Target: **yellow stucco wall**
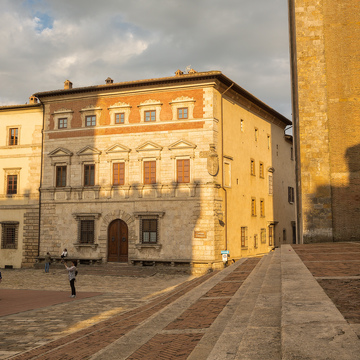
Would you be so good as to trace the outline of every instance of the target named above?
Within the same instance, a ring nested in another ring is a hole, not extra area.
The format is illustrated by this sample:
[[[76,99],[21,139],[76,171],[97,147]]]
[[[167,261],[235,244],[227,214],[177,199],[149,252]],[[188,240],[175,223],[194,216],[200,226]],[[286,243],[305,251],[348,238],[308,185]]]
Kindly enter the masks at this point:
[[[38,222],[38,191],[40,180],[41,140],[42,116],[42,108],[39,106],[15,106],[0,108],[0,218],[0,222],[18,222],[18,236],[16,249],[4,249],[1,245],[0,254],[0,268],[8,265],[17,268],[31,264],[37,254]],[[6,179],[9,174],[16,174],[18,177],[17,193],[13,195],[7,195],[7,183]],[[19,139],[18,144],[9,146],[9,141],[8,137],[10,128],[18,128]]]

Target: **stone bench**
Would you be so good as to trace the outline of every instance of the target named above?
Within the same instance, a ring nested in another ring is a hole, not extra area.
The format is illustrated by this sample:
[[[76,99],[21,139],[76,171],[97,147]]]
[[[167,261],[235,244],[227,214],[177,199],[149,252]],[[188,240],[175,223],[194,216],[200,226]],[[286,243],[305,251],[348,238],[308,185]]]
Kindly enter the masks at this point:
[[[51,256],[51,263],[49,264],[61,264],[62,260],[63,260],[69,263],[70,262],[76,260],[78,264],[90,265],[101,264],[102,262],[102,258],[92,257],[74,257],[68,256],[63,259],[59,256]],[[45,256],[38,256],[36,259],[36,263],[39,264],[45,264]]]

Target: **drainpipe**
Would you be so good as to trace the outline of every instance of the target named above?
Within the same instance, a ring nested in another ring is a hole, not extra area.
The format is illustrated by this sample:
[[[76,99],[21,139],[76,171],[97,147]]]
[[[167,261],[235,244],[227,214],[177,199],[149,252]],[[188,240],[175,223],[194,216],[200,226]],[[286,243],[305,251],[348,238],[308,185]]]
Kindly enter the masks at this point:
[[[39,102],[42,104],[43,112],[43,121],[42,128],[41,133],[42,131],[41,148],[41,162],[40,175],[39,194],[39,213],[38,232],[38,245],[37,256],[41,255],[40,254],[40,235],[41,215],[41,191],[42,183],[43,165],[43,161],[44,141],[44,133],[45,113],[45,106],[39,98]]]
[[[225,233],[225,250],[229,249],[228,248],[227,224],[227,193],[226,189],[224,185],[224,127],[223,120],[224,122],[223,113],[223,97],[226,92],[235,84],[233,83],[222,93],[221,94],[221,160],[222,178],[221,182],[222,186],[223,191],[224,189],[225,199],[225,204],[224,208],[225,215],[224,213]]]

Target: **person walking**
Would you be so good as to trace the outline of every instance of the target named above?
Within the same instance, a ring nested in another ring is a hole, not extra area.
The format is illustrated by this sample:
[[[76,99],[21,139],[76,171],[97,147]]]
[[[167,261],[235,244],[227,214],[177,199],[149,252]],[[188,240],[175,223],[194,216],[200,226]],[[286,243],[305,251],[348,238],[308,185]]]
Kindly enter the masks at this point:
[[[51,260],[51,256],[49,252],[47,252],[45,256],[45,273],[49,273],[49,271]]]
[[[70,283],[71,291],[71,295],[70,297],[74,298],[76,297],[75,280],[77,272],[77,267],[76,269],[77,263],[76,259],[72,261],[72,266],[68,267],[66,263],[64,264],[66,269],[68,270],[68,274]]]
[[[68,253],[66,248],[65,248],[62,253],[61,256],[62,262],[68,255]]]

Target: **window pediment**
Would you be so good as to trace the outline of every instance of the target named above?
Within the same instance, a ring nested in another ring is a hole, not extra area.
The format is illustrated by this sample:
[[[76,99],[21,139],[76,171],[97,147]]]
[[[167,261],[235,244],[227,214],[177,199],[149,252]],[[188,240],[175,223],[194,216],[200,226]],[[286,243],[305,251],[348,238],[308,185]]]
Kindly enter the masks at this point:
[[[153,142],[149,141],[141,145],[137,148],[136,149],[137,152],[146,151],[160,151],[164,148],[163,147]]]
[[[87,146],[83,148],[78,152],[77,153],[78,156],[91,155],[100,155],[101,153],[101,151],[95,148],[90,146]]]
[[[128,153],[132,150],[131,149],[123,145],[120,144],[116,144],[104,151],[108,154],[117,153]]]
[[[192,98],[184,96],[182,96],[173,100],[169,103],[171,106],[173,118],[173,120],[181,120],[179,119],[178,118],[178,109],[185,108],[186,108],[188,113],[187,114],[186,119],[193,119],[193,113],[195,105],[195,100]]]
[[[172,144],[168,147],[169,150],[186,149],[194,149],[198,146],[194,144],[185,140],[180,140]]]
[[[50,157],[59,157],[68,156],[68,157],[73,155],[73,154],[70,150],[60,147],[52,151],[47,155]]]

